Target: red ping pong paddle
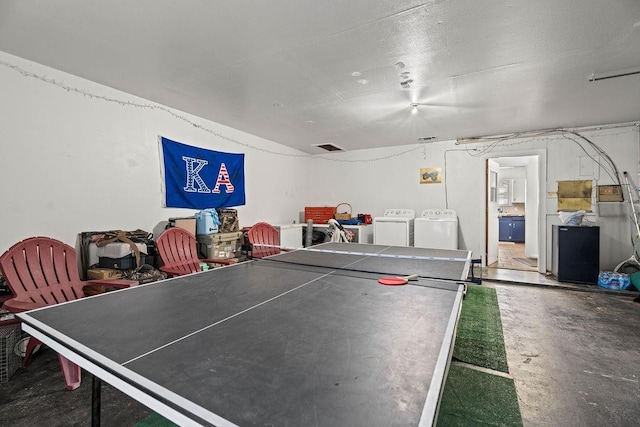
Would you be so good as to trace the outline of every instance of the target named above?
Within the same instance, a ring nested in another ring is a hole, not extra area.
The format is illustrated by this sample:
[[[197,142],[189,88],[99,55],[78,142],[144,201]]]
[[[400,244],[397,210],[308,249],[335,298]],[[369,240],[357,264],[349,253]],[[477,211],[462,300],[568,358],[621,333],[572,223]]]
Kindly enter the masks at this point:
[[[417,280],[419,276],[416,274],[402,277],[396,276],[389,276],[378,279],[378,282],[381,284],[391,286],[400,285],[404,285],[410,280]]]

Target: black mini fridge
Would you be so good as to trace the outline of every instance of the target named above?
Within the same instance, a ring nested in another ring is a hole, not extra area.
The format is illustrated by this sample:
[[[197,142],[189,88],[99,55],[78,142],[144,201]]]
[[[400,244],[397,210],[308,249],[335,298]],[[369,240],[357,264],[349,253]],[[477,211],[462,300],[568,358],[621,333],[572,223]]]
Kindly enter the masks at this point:
[[[552,236],[552,272],[558,281],[580,283],[597,284],[599,272],[599,226],[579,226],[553,225]]]

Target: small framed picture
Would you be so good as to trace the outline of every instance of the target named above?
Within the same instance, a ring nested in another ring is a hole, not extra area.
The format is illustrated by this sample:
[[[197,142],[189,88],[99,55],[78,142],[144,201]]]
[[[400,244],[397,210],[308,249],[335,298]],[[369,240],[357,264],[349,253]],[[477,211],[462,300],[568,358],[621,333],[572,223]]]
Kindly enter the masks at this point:
[[[423,184],[442,183],[442,177],[441,168],[430,167],[432,168],[420,168],[420,183]]]

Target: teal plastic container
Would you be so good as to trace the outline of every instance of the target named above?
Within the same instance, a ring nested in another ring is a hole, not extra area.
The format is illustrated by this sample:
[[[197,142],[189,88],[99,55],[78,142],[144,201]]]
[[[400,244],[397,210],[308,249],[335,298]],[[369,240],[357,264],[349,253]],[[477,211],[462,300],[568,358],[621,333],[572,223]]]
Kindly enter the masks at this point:
[[[195,215],[196,221],[196,235],[205,235],[209,234],[218,233],[221,223],[219,220],[218,215],[216,209],[213,208],[209,209],[205,209],[196,213]]]

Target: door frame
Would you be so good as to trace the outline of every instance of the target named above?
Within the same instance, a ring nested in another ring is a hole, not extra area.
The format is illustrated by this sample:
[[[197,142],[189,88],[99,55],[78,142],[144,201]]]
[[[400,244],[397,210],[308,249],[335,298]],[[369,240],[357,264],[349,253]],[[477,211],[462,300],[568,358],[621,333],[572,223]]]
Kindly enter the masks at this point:
[[[547,173],[547,149],[531,149],[529,150],[499,151],[489,153],[485,157],[485,164],[487,159],[494,159],[504,157],[513,157],[538,156],[538,208],[537,212],[538,218],[538,272],[544,274],[547,272],[547,266],[551,264],[549,259],[551,254],[550,245],[547,238],[547,210],[546,206],[547,188],[547,183],[546,179]],[[488,224],[488,193],[485,198],[485,224]],[[485,249],[487,249],[489,236],[485,226]],[[485,175],[487,174],[485,166]]]
[[[498,210],[499,206],[498,199],[498,173],[499,163],[488,157],[485,161],[486,192],[485,215],[485,262],[487,266],[492,264],[498,261],[499,250],[498,243],[499,239],[498,235],[499,233]],[[493,175],[495,172],[495,178]]]

